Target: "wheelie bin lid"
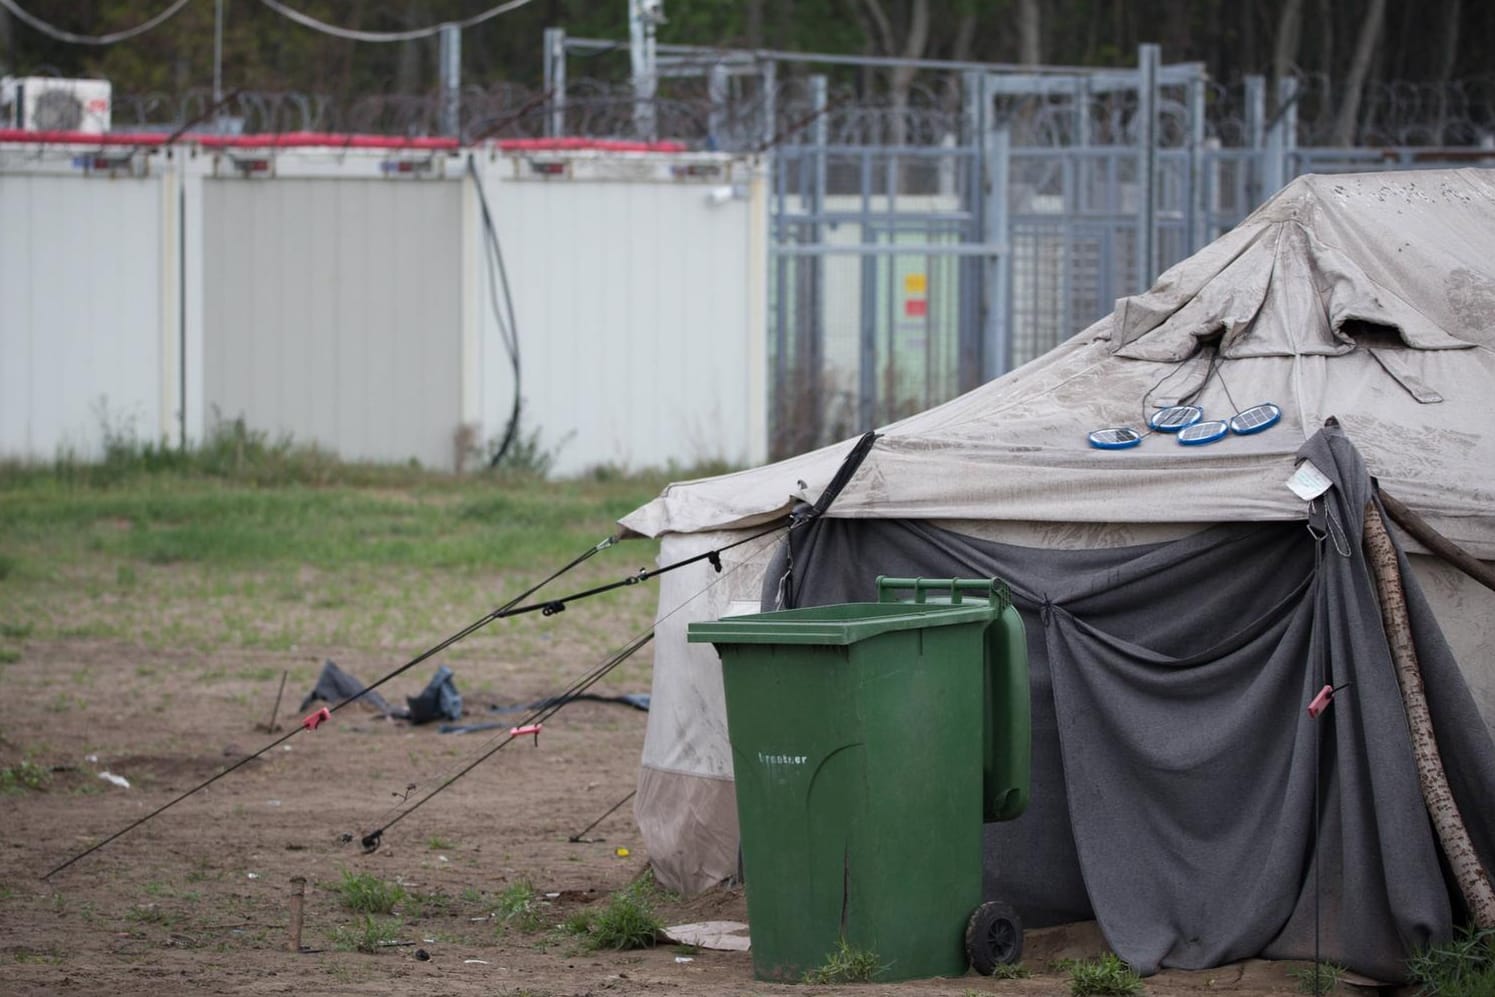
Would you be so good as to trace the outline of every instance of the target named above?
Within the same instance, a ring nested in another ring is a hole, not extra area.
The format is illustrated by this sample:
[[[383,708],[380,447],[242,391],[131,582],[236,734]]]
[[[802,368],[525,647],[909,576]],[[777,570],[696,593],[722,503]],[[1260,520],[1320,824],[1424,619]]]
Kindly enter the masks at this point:
[[[715,621],[690,623],[687,628],[687,641],[735,644],[850,645],[885,633],[969,623],[988,624],[997,617],[1001,607],[980,602],[969,602],[956,605],[931,603],[880,603],[847,603],[730,617]]]

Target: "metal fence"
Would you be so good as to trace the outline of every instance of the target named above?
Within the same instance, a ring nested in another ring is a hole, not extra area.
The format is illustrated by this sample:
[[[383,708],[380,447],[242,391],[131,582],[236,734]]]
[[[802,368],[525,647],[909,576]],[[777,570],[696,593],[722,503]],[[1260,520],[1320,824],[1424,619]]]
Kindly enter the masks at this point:
[[[463,138],[554,136],[669,138],[698,148],[761,153],[771,161],[769,341],[771,449],[781,455],[850,435],[943,401],[1039,355],[1111,310],[1116,298],[1145,289],[1156,275],[1226,231],[1297,174],[1495,163],[1495,80],[1434,85],[1374,84],[1362,100],[1361,131],[1369,145],[1339,149],[1326,145],[1333,123],[1330,83],[1316,76],[1282,81],[1274,94],[1259,76],[1229,88],[1209,79],[1201,64],[1163,65],[1157,46],[1143,45],[1133,69],[1017,67],[658,45],[654,77],[645,92],[628,73],[626,43],[573,38],[554,28],[545,34],[545,82],[538,90],[507,84],[461,90],[458,122]],[[227,111],[247,131],[363,131],[430,135],[441,128],[452,94],[367,97],[345,104],[297,94],[238,94]],[[125,97],[116,102],[116,127],[185,122],[209,112],[206,92],[174,97]],[[886,87],[888,70],[917,69],[917,83],[899,94]]]

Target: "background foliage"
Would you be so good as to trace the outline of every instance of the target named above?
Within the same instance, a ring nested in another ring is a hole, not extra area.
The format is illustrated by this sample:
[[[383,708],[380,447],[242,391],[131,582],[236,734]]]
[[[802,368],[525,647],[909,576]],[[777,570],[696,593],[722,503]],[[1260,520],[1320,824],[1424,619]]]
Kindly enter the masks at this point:
[[[1160,41],[1166,62],[1204,61],[1215,80],[1229,84],[1250,73],[1312,76],[1331,88],[1351,110],[1364,86],[1390,82],[1419,84],[1490,78],[1487,54],[1495,40],[1495,4],[1450,0],[1388,4],[1386,0],[1267,0],[1261,3],[1185,0],[667,0],[660,41],[720,46],[1069,65],[1130,65],[1138,42]],[[434,89],[437,39],[391,44],[359,43],[328,37],[285,20],[255,0],[226,0],[224,79],[226,88],[303,91],[343,101],[367,93],[423,93]],[[101,75],[114,81],[116,93],[171,92],[211,85],[214,0],[194,0],[180,15],[144,36],[102,50],[53,41],[0,10],[0,70],[18,74]],[[466,31],[463,46],[463,82],[483,86],[505,81],[534,86],[540,83],[542,30],[561,25],[573,36],[627,39],[627,0],[540,0]],[[295,8],[339,26],[376,31],[420,27],[471,15],[492,5],[490,0],[292,0]],[[28,11],[68,30],[94,34],[131,27],[162,8],[167,0],[20,0]],[[620,77],[628,72],[625,52],[572,69],[576,76]],[[842,71],[840,75],[867,91],[908,84],[886,73]]]

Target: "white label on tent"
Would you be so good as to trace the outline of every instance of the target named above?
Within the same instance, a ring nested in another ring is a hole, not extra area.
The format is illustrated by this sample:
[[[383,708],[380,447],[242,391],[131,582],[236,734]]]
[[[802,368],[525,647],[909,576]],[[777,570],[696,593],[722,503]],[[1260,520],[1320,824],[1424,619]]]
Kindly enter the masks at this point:
[[[1323,494],[1332,487],[1332,483],[1310,460],[1303,460],[1286,484],[1295,494],[1305,501],[1312,501]]]

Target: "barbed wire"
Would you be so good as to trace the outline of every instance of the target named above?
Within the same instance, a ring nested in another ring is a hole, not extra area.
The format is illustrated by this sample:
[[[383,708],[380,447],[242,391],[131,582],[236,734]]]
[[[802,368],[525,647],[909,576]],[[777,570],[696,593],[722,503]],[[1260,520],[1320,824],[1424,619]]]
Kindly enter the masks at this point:
[[[961,78],[953,75],[913,86],[902,99],[847,83],[831,87],[823,108],[817,106],[804,78],[791,78],[769,88],[758,77],[733,77],[724,94],[714,94],[704,77],[662,78],[653,108],[659,136],[707,149],[742,151],[777,145],[811,145],[822,126],[829,145],[935,147],[963,141],[970,127]],[[463,87],[460,104],[464,137],[538,137],[546,135],[558,109],[563,135],[634,139],[637,97],[627,80],[573,79],[562,98],[515,82]],[[1476,146],[1495,137],[1495,76],[1439,84],[1392,82],[1369,85],[1362,95],[1359,132],[1361,146]],[[419,135],[439,133],[443,102],[440,94],[370,93],[342,101],[327,94],[246,90],[223,111],[244,132],[321,131]],[[1009,125],[1014,146],[1133,145],[1140,122],[1135,91],[1093,95],[1079,107],[1071,98],[1041,97],[1003,98],[994,104],[994,112]],[[113,124],[116,129],[169,129],[202,114],[212,101],[206,88],[173,93],[121,94],[114,99]],[[1304,76],[1298,81],[1297,140],[1300,147],[1333,145],[1338,92],[1325,76]],[[1205,137],[1225,147],[1249,146],[1253,127],[1242,87],[1207,84]],[[1161,145],[1184,147],[1191,137],[1189,110],[1181,87],[1164,88],[1158,103]]]

